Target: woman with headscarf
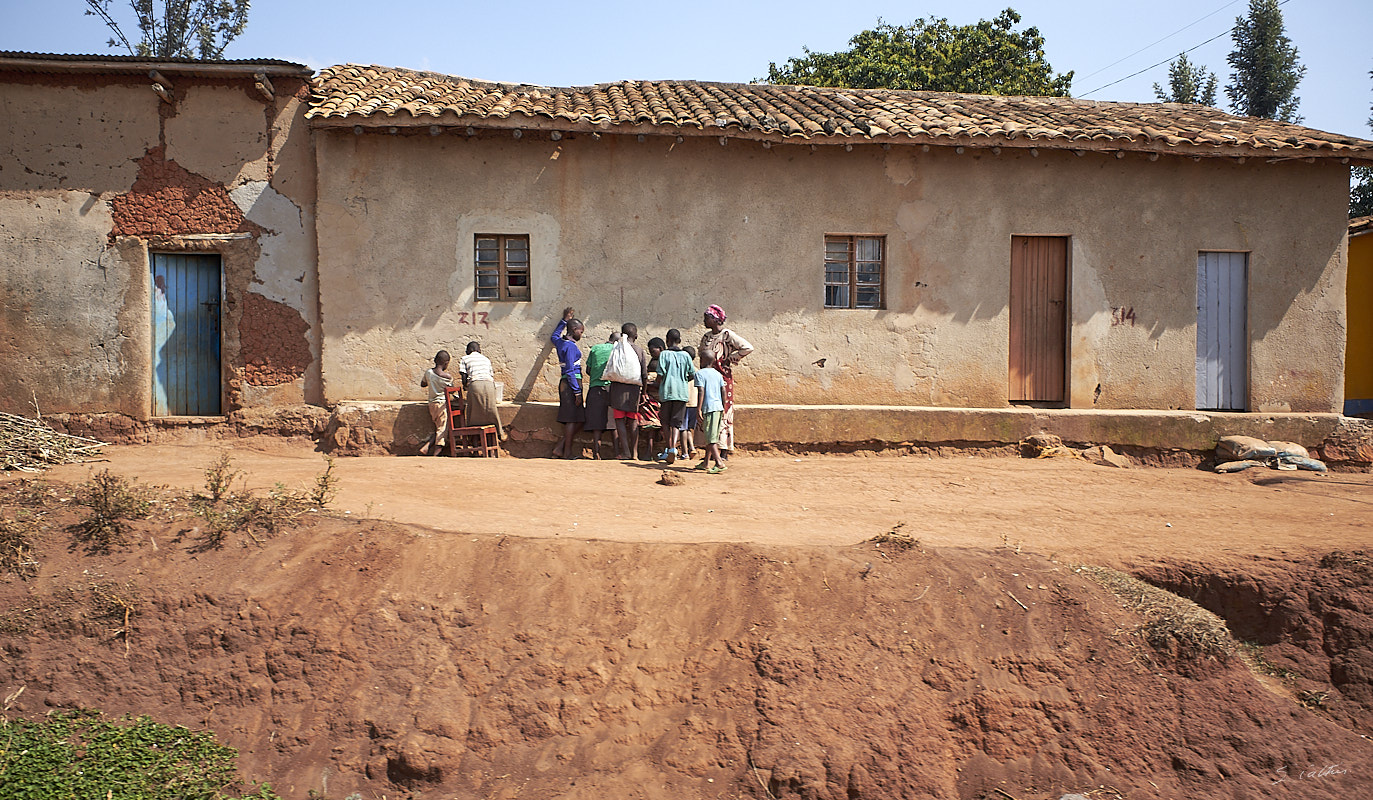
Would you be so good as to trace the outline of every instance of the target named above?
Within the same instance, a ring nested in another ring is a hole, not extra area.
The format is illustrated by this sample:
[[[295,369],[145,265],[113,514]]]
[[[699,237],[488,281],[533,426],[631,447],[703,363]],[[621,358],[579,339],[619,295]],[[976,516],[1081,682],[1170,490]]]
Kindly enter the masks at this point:
[[[724,405],[720,437],[720,451],[731,451],[734,447],[733,410],[734,400],[734,388],[733,367],[754,350],[752,345],[736,333],[724,327],[727,316],[719,305],[710,305],[703,315],[703,323],[708,330],[700,341],[699,352],[710,352],[715,358],[715,368],[723,374],[725,384],[723,395]]]

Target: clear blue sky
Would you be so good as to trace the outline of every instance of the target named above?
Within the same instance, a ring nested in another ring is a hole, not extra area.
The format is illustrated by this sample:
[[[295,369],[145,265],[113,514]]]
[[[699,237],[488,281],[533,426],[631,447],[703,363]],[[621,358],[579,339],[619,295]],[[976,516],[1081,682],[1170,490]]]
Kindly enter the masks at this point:
[[[624,2],[578,3],[537,0],[510,3],[425,0],[315,0],[255,0],[246,33],[227,48],[226,59],[274,58],[299,62],[315,68],[350,62],[413,68],[491,80],[564,86],[637,79],[685,79],[744,82],[765,77],[769,63],[801,54],[802,45],[821,51],[843,49],[851,36],[883,19],[894,24],[933,14],[961,24],[992,18],[1009,4],[1045,36],[1048,60],[1058,72],[1074,70],[1073,94],[1102,100],[1153,101],[1152,83],[1166,83],[1167,64],[1092,92],[1225,32],[1247,8],[1247,0],[1176,0],[1080,2],[1045,0],[963,0],[919,4],[870,0],[768,2],[706,0],[678,3]],[[1282,7],[1288,31],[1308,72],[1299,89],[1300,111],[1309,127],[1367,138],[1373,137],[1367,123],[1373,98],[1373,48],[1369,44],[1369,0],[1289,0]],[[0,0],[0,50],[69,53],[117,52],[106,48],[107,32],[96,17],[83,16],[83,0]],[[1232,39],[1224,34],[1188,56],[1220,76],[1222,108]],[[127,0],[112,0],[129,34],[136,36]]]

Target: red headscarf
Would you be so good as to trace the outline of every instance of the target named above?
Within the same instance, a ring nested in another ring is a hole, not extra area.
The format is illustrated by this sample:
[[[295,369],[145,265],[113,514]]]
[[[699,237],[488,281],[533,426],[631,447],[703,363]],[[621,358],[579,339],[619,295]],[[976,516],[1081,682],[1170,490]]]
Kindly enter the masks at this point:
[[[726,315],[722,308],[718,305],[710,305],[707,310],[706,313],[721,323],[725,322],[726,318]]]

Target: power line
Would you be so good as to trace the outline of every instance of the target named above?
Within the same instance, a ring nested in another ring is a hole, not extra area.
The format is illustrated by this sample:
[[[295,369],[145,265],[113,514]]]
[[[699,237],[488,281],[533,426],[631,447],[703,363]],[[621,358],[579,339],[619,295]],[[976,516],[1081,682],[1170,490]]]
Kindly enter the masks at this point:
[[[1140,49],[1109,64],[1089,74],[1082,76],[1081,80],[1086,80],[1138,55],[1219,13],[1227,8],[1236,4],[1240,0],[1232,0],[1227,4],[1204,16]]]
[[[1171,61],[1176,57],[1170,57],[1109,83],[1077,96],[1081,98],[1085,98],[1092,94],[1130,79]],[[1183,51],[1179,55],[1190,53],[1222,37],[1233,33],[1236,26],[1231,26],[1231,28],[1193,47]],[[1286,5],[1289,0],[1280,0],[1278,6]]]

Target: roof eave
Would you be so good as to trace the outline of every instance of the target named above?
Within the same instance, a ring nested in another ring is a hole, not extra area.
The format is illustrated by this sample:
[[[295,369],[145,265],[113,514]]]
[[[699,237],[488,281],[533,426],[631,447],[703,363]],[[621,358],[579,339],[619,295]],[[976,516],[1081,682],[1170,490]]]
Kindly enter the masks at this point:
[[[315,129],[370,129],[439,127],[505,131],[541,131],[570,133],[722,138],[779,144],[828,146],[871,145],[960,147],[987,150],[995,148],[1027,150],[1035,149],[1116,154],[1139,153],[1198,158],[1262,159],[1268,162],[1334,160],[1355,165],[1373,165],[1373,152],[1350,148],[1347,153],[1332,149],[1264,149],[1240,146],[1221,147],[1121,139],[1073,139],[1067,136],[1036,136],[1029,134],[951,137],[902,132],[890,134],[864,135],[789,133],[774,129],[685,125],[674,126],[655,123],[621,124],[518,114],[501,117],[448,113],[415,116],[407,108],[391,112],[376,112],[369,115],[309,112],[308,124]]]
[[[167,61],[153,59],[123,60],[98,59],[86,60],[17,56],[0,57],[0,70],[41,73],[112,74],[145,74],[152,70],[168,75],[211,77],[250,77],[259,73],[275,77],[293,77],[309,80],[314,71],[304,65],[273,62],[269,63],[246,61],[232,63]]]

